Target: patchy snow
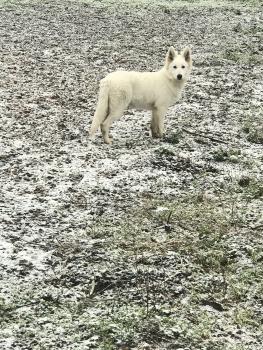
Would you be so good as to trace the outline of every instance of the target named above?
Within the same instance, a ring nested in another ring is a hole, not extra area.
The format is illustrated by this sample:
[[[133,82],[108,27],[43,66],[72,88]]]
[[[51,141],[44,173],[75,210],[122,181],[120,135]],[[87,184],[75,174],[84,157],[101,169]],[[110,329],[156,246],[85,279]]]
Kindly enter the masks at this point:
[[[261,350],[262,336],[257,329],[260,298],[257,270],[261,260],[262,230],[262,138],[251,138],[249,132],[259,131],[262,118],[262,61],[259,56],[261,19],[259,8],[230,4],[211,7],[211,1],[204,7],[183,2],[177,8],[171,3],[153,4],[149,2],[130,5],[111,2],[74,1],[54,2],[48,0],[43,2],[2,2],[0,31],[2,46],[0,56],[2,89],[0,105],[1,123],[0,160],[0,315],[3,326],[0,331],[0,349],[77,349],[102,348],[109,343],[131,349],[156,348],[164,349],[170,346],[186,349],[201,347],[234,349],[241,345],[252,350]],[[165,120],[166,136],[161,140],[152,140],[149,130],[150,112],[129,110],[112,128],[113,146],[104,145],[99,131],[94,141],[89,139],[87,133],[96,105],[99,80],[109,72],[118,69],[155,70],[161,66],[167,49],[172,43],[179,49],[188,44],[193,48],[194,69],[181,101],[169,109]],[[200,234],[195,231],[205,215],[210,218],[211,212],[221,217],[224,213],[231,218],[228,235],[213,229],[214,216]],[[214,299],[220,294],[225,311],[219,312],[209,305],[199,305],[200,298]],[[170,207],[184,204],[170,226],[162,222]],[[231,261],[224,272],[223,258],[218,268],[217,254]],[[201,205],[211,207],[219,203],[214,211],[203,213]],[[191,202],[197,198],[200,211]],[[189,216],[195,224],[184,223]],[[225,206],[230,199],[232,208]],[[223,273],[228,281],[225,287]]]

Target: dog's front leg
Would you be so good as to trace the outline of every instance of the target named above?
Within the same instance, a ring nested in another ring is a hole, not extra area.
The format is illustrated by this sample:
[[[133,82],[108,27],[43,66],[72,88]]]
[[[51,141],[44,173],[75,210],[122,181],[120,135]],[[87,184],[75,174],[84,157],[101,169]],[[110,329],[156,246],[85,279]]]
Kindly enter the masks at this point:
[[[164,131],[164,119],[167,109],[168,108],[160,107],[154,107],[152,111],[151,129],[152,137],[155,138],[159,138],[163,137]]]

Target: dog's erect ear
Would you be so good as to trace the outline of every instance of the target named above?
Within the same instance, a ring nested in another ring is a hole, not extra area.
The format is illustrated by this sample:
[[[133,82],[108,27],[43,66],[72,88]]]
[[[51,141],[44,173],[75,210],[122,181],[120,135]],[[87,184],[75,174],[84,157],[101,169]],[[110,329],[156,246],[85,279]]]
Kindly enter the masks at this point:
[[[171,46],[168,51],[167,54],[167,60],[169,63],[173,61],[175,57],[178,53],[177,50],[176,52],[173,46]]]
[[[191,51],[189,47],[187,47],[183,49],[181,53],[182,56],[184,57],[185,61],[190,63],[191,59]]]

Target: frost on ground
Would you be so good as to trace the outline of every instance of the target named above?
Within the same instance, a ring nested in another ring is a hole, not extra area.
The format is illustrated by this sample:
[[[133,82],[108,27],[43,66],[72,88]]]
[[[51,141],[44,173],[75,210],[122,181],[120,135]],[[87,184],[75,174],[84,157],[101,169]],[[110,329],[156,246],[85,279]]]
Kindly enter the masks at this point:
[[[242,2],[218,7],[201,6],[196,2],[181,1],[178,7],[169,2],[130,5],[101,2],[51,1],[1,1],[0,6],[0,71],[1,77],[0,96],[1,116],[0,185],[1,226],[0,255],[0,349],[262,349],[263,242],[262,169],[263,158],[262,107],[262,8]],[[172,44],[178,49],[190,44],[193,50],[194,69],[182,100],[169,111],[166,120],[166,137],[161,141],[152,140],[149,134],[149,112],[128,111],[113,127],[114,144],[110,147],[104,144],[99,134],[94,143],[87,138],[87,130],[95,108],[99,80],[108,72],[118,69],[154,70],[161,66],[167,49]]]

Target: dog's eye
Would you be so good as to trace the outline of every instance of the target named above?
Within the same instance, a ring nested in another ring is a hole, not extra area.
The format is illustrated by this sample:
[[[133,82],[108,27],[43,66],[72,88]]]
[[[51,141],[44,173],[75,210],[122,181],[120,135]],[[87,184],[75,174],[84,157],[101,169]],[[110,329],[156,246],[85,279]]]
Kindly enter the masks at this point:
[[[173,66],[174,69],[178,68],[176,67],[178,66]]]
[[[183,64],[182,68],[184,69],[185,67]]]

